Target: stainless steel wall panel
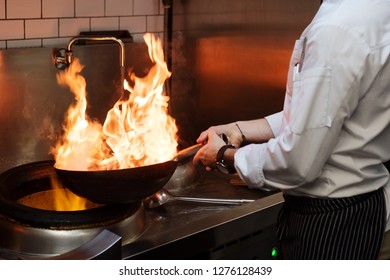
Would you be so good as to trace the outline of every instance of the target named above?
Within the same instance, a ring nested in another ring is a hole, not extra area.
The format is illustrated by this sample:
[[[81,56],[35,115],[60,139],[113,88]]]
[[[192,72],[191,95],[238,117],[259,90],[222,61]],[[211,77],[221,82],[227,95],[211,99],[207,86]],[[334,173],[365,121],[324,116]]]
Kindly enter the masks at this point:
[[[193,142],[200,131],[211,125],[243,119],[259,118],[282,109],[289,58],[295,41],[314,15],[320,5],[320,1],[306,0],[245,0],[241,1],[231,0],[173,0],[172,60],[172,114],[177,117],[182,134],[183,141]]]

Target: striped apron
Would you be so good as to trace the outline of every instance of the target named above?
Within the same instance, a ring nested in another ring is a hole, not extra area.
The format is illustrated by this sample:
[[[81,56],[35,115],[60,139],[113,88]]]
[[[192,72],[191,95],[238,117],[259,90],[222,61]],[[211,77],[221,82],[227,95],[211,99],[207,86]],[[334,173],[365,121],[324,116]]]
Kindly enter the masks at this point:
[[[343,259],[347,260],[356,259],[377,259],[385,230],[386,210],[383,188],[366,194],[343,198],[330,199],[301,197],[284,195],[285,202],[278,217],[277,236],[283,259],[321,259],[325,260],[336,259]]]

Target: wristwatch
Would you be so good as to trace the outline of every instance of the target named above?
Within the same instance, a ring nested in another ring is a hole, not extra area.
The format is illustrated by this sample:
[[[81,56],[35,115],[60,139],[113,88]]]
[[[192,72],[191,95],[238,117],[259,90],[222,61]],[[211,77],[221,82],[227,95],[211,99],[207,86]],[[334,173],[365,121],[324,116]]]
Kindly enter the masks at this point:
[[[216,160],[216,166],[219,171],[223,173],[228,174],[235,173],[235,168],[228,165],[224,159],[223,158],[225,153],[227,149],[232,149],[236,148],[232,145],[225,145],[221,147],[217,153]]]

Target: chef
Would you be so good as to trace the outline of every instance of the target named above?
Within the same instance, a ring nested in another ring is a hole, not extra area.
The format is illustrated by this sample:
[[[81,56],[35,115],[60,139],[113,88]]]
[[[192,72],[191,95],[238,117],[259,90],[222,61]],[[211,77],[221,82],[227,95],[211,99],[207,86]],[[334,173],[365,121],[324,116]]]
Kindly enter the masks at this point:
[[[372,259],[383,258],[389,240],[385,233],[390,231],[390,175],[383,163],[390,159],[390,0],[324,0],[314,18],[296,42],[291,58],[283,110],[262,119],[241,121],[211,127],[201,133],[196,142],[205,143],[192,160],[195,164],[202,163],[208,170],[216,168],[229,172],[237,172],[250,188],[273,187],[282,191],[285,201],[277,221],[277,237],[284,259]],[[227,135],[228,145],[220,136]]]

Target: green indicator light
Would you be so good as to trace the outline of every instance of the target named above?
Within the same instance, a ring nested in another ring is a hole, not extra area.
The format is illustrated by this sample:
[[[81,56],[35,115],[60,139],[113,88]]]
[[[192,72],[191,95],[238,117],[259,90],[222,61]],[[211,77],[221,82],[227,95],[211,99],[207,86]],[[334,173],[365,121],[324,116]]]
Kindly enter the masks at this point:
[[[277,248],[273,247],[275,248],[272,248],[271,252],[271,256],[274,257],[276,257],[278,255],[278,251]]]

